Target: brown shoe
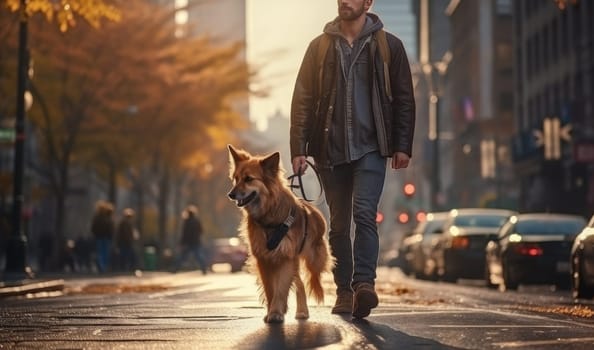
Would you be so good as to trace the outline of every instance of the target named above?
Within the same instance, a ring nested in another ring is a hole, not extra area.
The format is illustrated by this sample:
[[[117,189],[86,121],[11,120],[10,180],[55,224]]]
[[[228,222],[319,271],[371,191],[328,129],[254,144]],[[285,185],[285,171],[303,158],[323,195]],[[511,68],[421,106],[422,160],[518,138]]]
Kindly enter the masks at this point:
[[[334,314],[351,314],[353,310],[353,293],[349,291],[338,291],[335,304],[331,312]]]
[[[363,318],[368,316],[373,308],[377,307],[378,303],[378,297],[376,293],[372,284],[363,282],[357,284],[355,288],[354,300],[353,305],[353,317],[358,318]]]

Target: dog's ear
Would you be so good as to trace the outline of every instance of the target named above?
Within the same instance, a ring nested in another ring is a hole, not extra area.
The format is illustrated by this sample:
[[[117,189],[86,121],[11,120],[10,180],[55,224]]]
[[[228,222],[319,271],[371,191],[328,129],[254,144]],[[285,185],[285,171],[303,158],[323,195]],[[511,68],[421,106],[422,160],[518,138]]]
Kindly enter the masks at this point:
[[[232,163],[239,163],[240,161],[248,159],[247,155],[244,153],[235,149],[231,144],[227,145],[229,151],[230,157],[230,161],[232,161]]]
[[[275,174],[277,173],[279,169],[280,159],[280,152],[276,152],[264,158],[260,161],[262,168]]]

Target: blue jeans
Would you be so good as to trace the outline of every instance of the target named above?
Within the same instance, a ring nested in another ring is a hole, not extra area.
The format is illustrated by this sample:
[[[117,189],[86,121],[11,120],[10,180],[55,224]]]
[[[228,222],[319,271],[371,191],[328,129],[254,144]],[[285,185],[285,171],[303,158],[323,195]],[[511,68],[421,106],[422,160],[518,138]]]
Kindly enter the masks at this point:
[[[205,275],[207,271],[207,268],[203,253],[200,245],[193,245],[191,246],[185,245],[181,247],[181,251],[176,262],[175,267],[176,271],[180,269],[182,265],[190,254],[193,255],[201,270]]]
[[[360,159],[351,163],[339,165],[331,169],[319,169],[327,203],[330,211],[330,224],[329,241],[332,253],[336,260],[336,264],[333,270],[334,280],[337,287],[337,292],[350,291],[355,284],[362,282],[374,284],[376,276],[376,272],[379,249],[379,239],[376,220],[377,209],[383,188],[386,169],[386,159],[377,152],[372,152],[367,154]],[[355,225],[354,240],[351,242],[351,219]]]
[[[129,246],[125,245],[126,246],[120,246],[119,250],[120,254],[119,259],[120,257],[120,268],[124,271],[133,271],[136,267],[136,254],[133,246]]]
[[[110,266],[111,250],[111,246],[112,242],[111,239],[105,238],[97,238],[96,241],[96,259],[97,267],[99,272],[107,272]]]

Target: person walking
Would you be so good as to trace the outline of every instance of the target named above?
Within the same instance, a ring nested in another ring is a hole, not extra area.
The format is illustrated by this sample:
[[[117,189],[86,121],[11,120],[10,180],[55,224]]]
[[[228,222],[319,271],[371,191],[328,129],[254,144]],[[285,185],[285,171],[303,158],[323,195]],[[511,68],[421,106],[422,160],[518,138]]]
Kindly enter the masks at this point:
[[[117,245],[119,256],[120,269],[124,271],[133,271],[136,267],[136,262],[135,243],[138,239],[138,232],[135,227],[134,222],[134,210],[130,208],[123,209],[123,215],[118,225],[117,232]]]
[[[379,303],[375,288],[376,270],[379,251],[379,238],[375,219],[385,177],[387,159],[391,158],[391,168],[396,169],[407,168],[411,157],[415,119],[415,106],[411,72],[403,42],[392,34],[384,31],[379,16],[368,12],[374,0],[337,0],[339,16],[326,25],[322,34],[311,41],[304,56],[296,81],[291,105],[290,145],[293,171],[297,174],[307,171],[307,156],[312,156],[319,172],[330,213],[329,240],[335,263],[332,271],[336,287],[337,299],[331,313],[350,314],[356,318],[366,318]],[[355,224],[354,237],[351,241],[351,218]]]
[[[95,213],[92,220],[91,231],[96,243],[96,262],[98,271],[102,273],[107,272],[110,267],[111,257],[112,241],[115,231],[115,223],[113,217],[114,209],[112,204],[106,201],[101,200],[96,203]]]
[[[182,232],[180,243],[180,252],[175,263],[174,273],[180,269],[182,265],[187,259],[188,255],[192,254],[204,275],[207,273],[207,268],[204,256],[202,250],[202,238],[203,230],[201,222],[198,217],[198,211],[197,207],[193,205],[189,205],[184,211],[182,215],[183,219]]]

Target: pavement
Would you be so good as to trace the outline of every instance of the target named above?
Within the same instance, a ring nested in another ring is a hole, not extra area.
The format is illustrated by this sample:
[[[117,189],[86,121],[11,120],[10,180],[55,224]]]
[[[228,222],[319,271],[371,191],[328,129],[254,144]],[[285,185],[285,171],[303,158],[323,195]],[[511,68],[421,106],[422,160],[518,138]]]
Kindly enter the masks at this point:
[[[169,272],[161,271],[142,271],[138,270],[133,273],[108,273],[104,274],[90,273],[74,273],[52,274],[41,277],[20,279],[21,280],[0,281],[0,299],[11,297],[26,297],[31,298],[35,297],[56,295],[69,290],[75,290],[91,286],[100,285],[104,286],[113,285],[118,285],[122,288],[138,288],[143,285],[166,285],[170,283],[176,275]]]
[[[64,279],[58,278],[42,279],[35,278],[31,279],[25,279],[7,282],[0,282],[0,299],[9,297],[33,295],[40,293],[60,292],[64,289],[65,283]]]

